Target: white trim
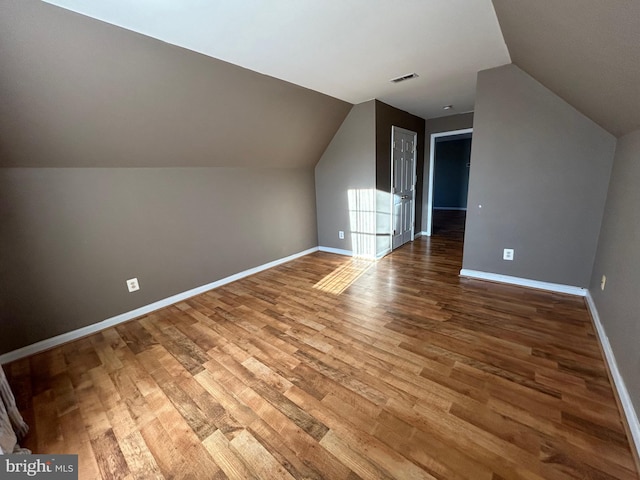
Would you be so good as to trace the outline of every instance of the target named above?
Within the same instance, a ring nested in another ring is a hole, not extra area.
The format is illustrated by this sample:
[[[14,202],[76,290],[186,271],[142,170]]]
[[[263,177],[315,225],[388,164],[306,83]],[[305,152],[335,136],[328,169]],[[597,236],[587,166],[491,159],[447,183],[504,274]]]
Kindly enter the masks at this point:
[[[467,207],[433,207],[432,210],[442,210],[461,211],[466,211],[467,209]]]
[[[392,124],[391,131],[390,158],[390,188],[389,203],[390,213],[389,236],[390,248],[393,249],[394,233],[394,218],[395,214],[394,207],[394,156],[395,128]],[[377,230],[377,223],[376,225],[376,232]]]
[[[420,236],[428,236],[428,233],[426,231],[422,231],[415,237]]]
[[[424,235],[426,233],[422,231],[418,232],[414,235],[414,240]]]
[[[353,256],[353,252],[354,251],[341,249],[330,247],[319,246],[318,249],[319,251],[324,252],[331,253],[348,256]]]
[[[376,254],[364,254],[360,255],[353,255],[353,258],[364,260],[377,260],[378,256],[377,258]]]
[[[634,445],[640,458],[640,423],[623,378],[618,368],[614,353],[601,321],[594,301],[588,289],[558,284],[537,281],[515,277],[472,270],[462,269],[460,275],[466,277],[500,282],[564,293],[568,293],[585,297],[586,303],[592,319],[601,346],[616,390],[632,437]]]
[[[354,255],[352,251],[348,250],[339,249],[331,247],[325,247],[321,246],[317,249],[322,252],[330,253],[358,258],[362,259],[373,260],[378,260],[389,254],[392,250],[388,248],[381,252],[374,255]]]
[[[463,129],[436,133],[432,133],[430,137],[430,149],[429,172],[427,203],[427,236],[431,236],[432,232],[433,200],[434,167],[435,163],[435,148],[436,138],[466,134],[473,132],[473,128]]]
[[[616,389],[632,436],[634,445],[640,458],[640,424],[638,417],[623,379],[618,368],[614,353],[603,325],[601,321],[594,301],[589,291],[587,291],[586,298],[586,302],[592,318],[601,345]]]
[[[0,364],[8,363],[52,348],[97,332],[168,306],[194,296],[265,270],[318,251],[319,247],[314,247],[304,251],[252,268],[199,287],[182,292],[155,302],[90,325],[59,335],[41,341],[4,354],[0,355]]]
[[[510,284],[526,287],[580,296],[586,296],[587,289],[580,287],[540,281],[517,277],[480,271],[465,269],[460,269],[460,276],[464,277]]]

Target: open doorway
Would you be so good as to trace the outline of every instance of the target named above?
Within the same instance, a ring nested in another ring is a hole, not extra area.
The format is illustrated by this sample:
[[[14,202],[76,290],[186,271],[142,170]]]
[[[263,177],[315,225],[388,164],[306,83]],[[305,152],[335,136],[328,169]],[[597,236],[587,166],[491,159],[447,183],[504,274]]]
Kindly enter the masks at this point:
[[[427,235],[442,235],[463,238],[466,215],[468,188],[469,178],[472,129],[454,131],[431,134],[427,227]]]

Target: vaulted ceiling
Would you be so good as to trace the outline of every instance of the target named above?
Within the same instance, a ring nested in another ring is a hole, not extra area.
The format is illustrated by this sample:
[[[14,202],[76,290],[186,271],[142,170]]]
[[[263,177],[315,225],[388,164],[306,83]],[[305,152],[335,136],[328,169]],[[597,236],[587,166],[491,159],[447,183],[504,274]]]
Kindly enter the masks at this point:
[[[509,63],[510,59],[490,0],[414,0],[399,2],[388,0],[359,0],[337,1],[313,0],[143,0],[46,0],[50,3],[186,48],[356,104],[375,98],[424,118],[473,111],[477,71]],[[418,73],[418,78],[395,84],[389,80],[410,73]],[[443,105],[454,105],[450,111],[443,111]]]
[[[376,98],[427,119],[473,110],[476,71],[513,62],[610,132],[619,136],[640,127],[640,0],[410,0],[405,2],[358,0],[335,2],[312,0],[216,0],[137,0],[45,0],[50,3],[186,48],[353,103]],[[418,78],[395,84],[388,82],[392,78],[415,72]],[[442,106],[452,104],[452,110],[443,111]]]
[[[498,19],[513,62],[590,118],[612,133],[618,136],[640,128],[640,0],[493,0]]]

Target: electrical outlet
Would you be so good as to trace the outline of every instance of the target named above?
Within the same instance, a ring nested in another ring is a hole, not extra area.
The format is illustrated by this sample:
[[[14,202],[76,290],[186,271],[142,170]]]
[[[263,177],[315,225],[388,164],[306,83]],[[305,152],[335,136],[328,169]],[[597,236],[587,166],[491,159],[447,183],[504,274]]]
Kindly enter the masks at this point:
[[[130,293],[136,291],[140,289],[139,283],[137,278],[133,278],[126,281],[127,286],[128,290]]]
[[[344,239],[345,237],[344,231],[339,231],[338,233],[339,239]]]
[[[514,249],[509,249],[505,248],[503,251],[503,259],[506,260],[512,261],[514,258]]]
[[[601,284],[600,283],[601,290],[605,291],[606,280],[607,280],[605,275],[602,275]]]

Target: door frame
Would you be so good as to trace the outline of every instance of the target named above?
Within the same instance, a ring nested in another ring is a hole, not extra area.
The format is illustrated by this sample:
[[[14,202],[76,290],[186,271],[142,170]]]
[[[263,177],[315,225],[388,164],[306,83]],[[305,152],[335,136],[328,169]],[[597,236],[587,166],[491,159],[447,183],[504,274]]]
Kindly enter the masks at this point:
[[[426,236],[432,236],[433,209],[433,194],[434,178],[435,156],[435,151],[436,139],[442,137],[446,137],[473,133],[473,128],[462,129],[436,133],[432,133],[430,137],[430,152],[429,171],[428,190],[427,213],[427,217]]]
[[[417,170],[417,141],[418,137],[417,132],[393,125],[391,126],[391,140],[390,165],[391,169],[390,176],[390,214],[391,218],[389,236],[390,234],[390,250],[393,251],[393,231],[395,218],[394,203],[394,145],[394,135],[396,131],[407,134],[412,135],[414,139],[413,158],[412,187],[412,201],[411,224],[411,241],[415,240],[415,225]]]

